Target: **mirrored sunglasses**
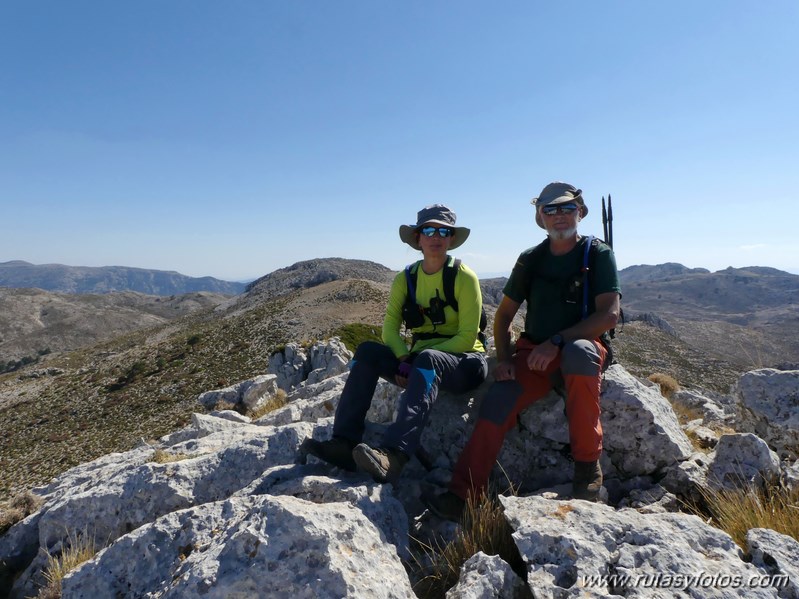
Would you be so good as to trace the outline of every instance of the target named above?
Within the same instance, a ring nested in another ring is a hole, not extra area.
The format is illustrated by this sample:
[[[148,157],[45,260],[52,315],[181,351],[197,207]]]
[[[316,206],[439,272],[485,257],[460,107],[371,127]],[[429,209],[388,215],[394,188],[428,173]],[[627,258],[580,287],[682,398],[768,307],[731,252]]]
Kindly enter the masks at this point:
[[[542,213],[548,216],[551,216],[557,214],[563,214],[567,215],[571,214],[577,210],[578,208],[577,204],[573,203],[564,203],[566,204],[550,205],[544,206],[542,209]]]
[[[437,232],[440,237],[444,238],[451,237],[454,233],[453,229],[445,227],[436,227],[429,226],[425,227],[422,227],[419,231],[421,234],[427,237],[433,237]]]

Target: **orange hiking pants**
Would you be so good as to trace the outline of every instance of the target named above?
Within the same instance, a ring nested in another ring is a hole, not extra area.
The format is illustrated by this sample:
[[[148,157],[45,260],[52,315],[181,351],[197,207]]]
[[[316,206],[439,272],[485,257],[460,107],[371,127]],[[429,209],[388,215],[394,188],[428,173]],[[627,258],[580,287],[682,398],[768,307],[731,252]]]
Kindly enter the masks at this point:
[[[501,448],[505,435],[515,424],[519,413],[548,394],[553,387],[565,382],[567,415],[572,456],[577,461],[593,461],[599,459],[602,449],[602,432],[599,400],[603,363],[608,352],[599,340],[576,340],[568,342],[544,372],[531,371],[525,361],[535,345],[522,337],[517,342],[514,356],[515,380],[494,382],[487,392],[480,407],[477,423],[455,467],[449,489],[464,500],[471,491],[477,494],[485,491],[491,471]]]

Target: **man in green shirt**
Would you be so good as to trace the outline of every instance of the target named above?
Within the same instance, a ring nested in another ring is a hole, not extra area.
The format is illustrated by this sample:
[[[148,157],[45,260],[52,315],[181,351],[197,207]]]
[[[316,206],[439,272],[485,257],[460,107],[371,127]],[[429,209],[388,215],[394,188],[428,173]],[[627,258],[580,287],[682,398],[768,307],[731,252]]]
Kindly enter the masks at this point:
[[[579,189],[567,183],[555,182],[546,186],[533,202],[536,208],[535,222],[547,231],[547,240],[521,254],[503,291],[505,295],[495,315],[494,332],[498,363],[494,371],[495,381],[484,397],[475,428],[455,467],[448,491],[426,500],[429,508],[440,517],[457,520],[470,493],[476,496],[484,492],[505,435],[514,426],[518,414],[555,387],[565,386],[566,404],[571,450],[574,460],[573,497],[596,501],[603,482],[599,459],[602,449],[602,432],[599,400],[601,379],[608,353],[602,337],[616,325],[620,308],[620,285],[613,252],[609,246],[598,242],[594,248],[586,247],[590,240],[578,234],[577,225],[588,212]],[[511,350],[511,322],[525,300],[527,307],[524,332]],[[589,276],[584,276],[583,269],[588,250],[592,253]],[[584,295],[585,285],[590,282],[588,292]]]

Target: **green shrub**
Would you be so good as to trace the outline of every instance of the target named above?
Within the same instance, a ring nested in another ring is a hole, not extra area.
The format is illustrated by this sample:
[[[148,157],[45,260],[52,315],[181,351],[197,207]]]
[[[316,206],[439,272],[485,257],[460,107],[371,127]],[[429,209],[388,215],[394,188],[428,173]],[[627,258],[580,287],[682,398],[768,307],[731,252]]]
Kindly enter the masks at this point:
[[[361,323],[354,323],[341,326],[330,334],[340,338],[342,342],[350,351],[354,352],[358,345],[365,341],[373,341],[382,342],[381,327],[373,325],[369,325]]]

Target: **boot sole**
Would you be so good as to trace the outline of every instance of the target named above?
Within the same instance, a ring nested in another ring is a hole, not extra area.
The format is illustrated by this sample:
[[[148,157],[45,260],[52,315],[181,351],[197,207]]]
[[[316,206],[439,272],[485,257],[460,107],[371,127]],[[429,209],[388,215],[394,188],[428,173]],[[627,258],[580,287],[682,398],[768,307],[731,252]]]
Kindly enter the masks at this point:
[[[357,468],[355,461],[351,459],[348,461],[339,460],[328,454],[325,451],[322,447],[320,442],[315,440],[306,440],[303,444],[302,448],[308,455],[312,455],[317,458],[333,466],[349,472],[355,472]]]
[[[388,472],[382,466],[371,454],[370,448],[359,445],[353,450],[353,458],[358,467],[372,476],[377,482],[382,483],[390,482],[387,476]]]

